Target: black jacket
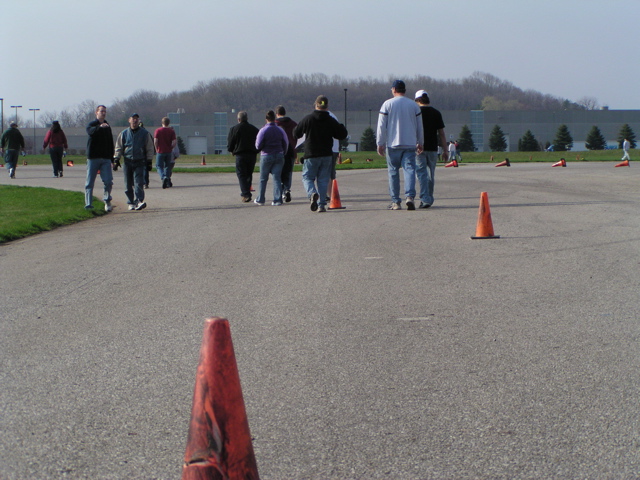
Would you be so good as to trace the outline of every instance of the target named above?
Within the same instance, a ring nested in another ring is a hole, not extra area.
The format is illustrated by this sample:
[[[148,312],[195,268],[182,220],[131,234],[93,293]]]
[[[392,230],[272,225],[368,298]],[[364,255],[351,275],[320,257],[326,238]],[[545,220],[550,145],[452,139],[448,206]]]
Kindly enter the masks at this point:
[[[89,137],[87,145],[87,159],[95,159],[99,158],[112,159],[114,155],[114,144],[112,132],[110,127],[104,128],[100,128],[100,121],[96,119],[88,124],[86,130]]]
[[[227,144],[227,150],[234,155],[258,154],[255,144],[259,129],[246,121],[243,121],[231,128],[228,135]]]
[[[333,139],[343,140],[347,137],[348,133],[344,125],[340,123],[326,110],[317,110],[303,118],[294,131],[295,138],[300,138],[305,134],[304,158],[308,158],[332,156],[333,152]]]

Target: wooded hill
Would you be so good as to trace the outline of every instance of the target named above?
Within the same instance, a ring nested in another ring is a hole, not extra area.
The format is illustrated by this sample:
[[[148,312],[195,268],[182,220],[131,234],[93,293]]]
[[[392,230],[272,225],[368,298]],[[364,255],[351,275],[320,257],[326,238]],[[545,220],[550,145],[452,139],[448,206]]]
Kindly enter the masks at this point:
[[[258,76],[252,77],[219,78],[208,81],[200,81],[190,90],[165,94],[148,90],[138,90],[127,98],[119,99],[112,105],[108,105],[111,124],[126,124],[126,114],[121,113],[119,118],[115,112],[139,112],[147,125],[158,125],[161,118],[169,112],[202,113],[248,110],[267,110],[281,104],[291,111],[302,111],[313,108],[313,102],[318,95],[323,94],[329,98],[330,108],[336,112],[345,111],[345,89],[347,89],[347,107],[349,111],[377,111],[381,104],[391,96],[390,87],[394,78],[379,79],[369,78],[352,79],[315,73],[306,75],[300,74],[289,77],[279,76],[268,78]],[[451,80],[439,80],[426,76],[404,77],[408,94],[412,96],[418,89],[425,89],[430,93],[432,104],[441,110],[548,110],[591,109],[598,105],[595,99],[586,98],[576,103],[532,90],[523,90],[488,73],[476,72],[469,77]],[[82,126],[86,124],[83,114],[90,100],[81,104],[83,111],[44,113],[44,122],[50,116],[59,120],[66,119],[65,126]]]

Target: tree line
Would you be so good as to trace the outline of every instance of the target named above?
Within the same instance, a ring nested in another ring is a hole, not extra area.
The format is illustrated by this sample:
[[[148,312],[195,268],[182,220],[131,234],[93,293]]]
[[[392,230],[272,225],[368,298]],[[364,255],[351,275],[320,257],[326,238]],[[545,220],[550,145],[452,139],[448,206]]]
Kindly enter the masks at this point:
[[[114,125],[126,125],[130,112],[138,112],[149,126],[158,125],[161,118],[169,112],[202,113],[248,110],[269,110],[282,103],[290,112],[311,109],[315,99],[320,93],[328,96],[332,108],[339,111],[345,108],[345,100],[350,111],[377,110],[382,103],[390,97],[390,88],[393,78],[370,78],[349,79],[339,76],[329,76],[319,73],[289,76],[219,78],[199,82],[189,90],[164,93],[142,89],[138,90],[128,97],[116,100],[108,106],[110,122]],[[404,79],[409,94],[423,88],[430,93],[434,106],[441,110],[549,110],[594,109],[598,107],[597,100],[585,97],[576,102],[531,90],[524,90],[489,73],[475,72],[470,76],[460,79],[439,80],[423,74]],[[45,126],[55,119],[66,127],[83,127],[93,119],[97,101],[85,100],[73,109],[42,113],[39,121]]]

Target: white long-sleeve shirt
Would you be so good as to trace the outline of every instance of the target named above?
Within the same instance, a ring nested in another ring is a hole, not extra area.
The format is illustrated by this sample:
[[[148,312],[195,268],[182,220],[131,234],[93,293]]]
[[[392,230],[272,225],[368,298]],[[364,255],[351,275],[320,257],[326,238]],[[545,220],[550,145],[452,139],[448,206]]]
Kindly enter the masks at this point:
[[[415,102],[404,96],[396,96],[384,102],[380,110],[377,128],[376,142],[378,146],[385,146],[389,148],[405,148],[410,149],[415,148],[417,144],[424,145],[424,134],[420,107]]]

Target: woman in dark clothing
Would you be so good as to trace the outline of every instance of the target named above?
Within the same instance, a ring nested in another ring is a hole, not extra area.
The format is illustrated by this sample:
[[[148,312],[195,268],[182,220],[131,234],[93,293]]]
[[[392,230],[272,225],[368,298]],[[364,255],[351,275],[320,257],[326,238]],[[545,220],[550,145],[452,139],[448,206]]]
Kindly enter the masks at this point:
[[[49,148],[49,152],[53,168],[54,177],[63,177],[63,168],[62,161],[64,152],[68,147],[66,137],[58,121],[57,120],[52,123],[51,129],[47,133],[44,140],[43,149]]]

